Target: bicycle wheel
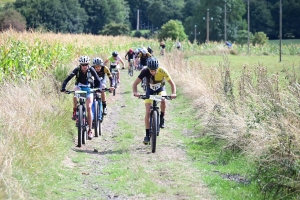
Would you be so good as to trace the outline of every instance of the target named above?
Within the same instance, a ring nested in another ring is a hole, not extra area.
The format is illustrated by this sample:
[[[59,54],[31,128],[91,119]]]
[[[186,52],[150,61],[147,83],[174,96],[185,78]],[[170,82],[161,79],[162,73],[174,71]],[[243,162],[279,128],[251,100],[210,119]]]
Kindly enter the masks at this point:
[[[151,130],[151,147],[152,153],[155,153],[156,149],[156,145],[157,133],[157,128],[158,126],[157,121],[158,123],[157,118],[158,120],[157,116],[158,118],[157,114],[159,114],[155,111],[153,112],[152,113],[152,123],[150,124]]]
[[[132,78],[133,74],[133,65],[131,63],[130,70],[130,75]]]
[[[83,124],[84,126],[83,121],[83,107],[84,106],[80,105],[78,107],[78,143],[77,147],[81,147],[82,145],[82,140]]]
[[[99,136],[98,127],[97,129],[98,120],[98,116],[99,118],[98,113],[98,111],[99,107],[98,102],[99,101],[95,100],[93,102],[94,105],[93,122],[95,133],[95,137],[98,137]],[[95,95],[97,95],[96,93]]]
[[[97,137],[101,136],[102,128],[102,104],[101,100],[99,101],[100,100],[96,101],[95,102],[95,117],[94,115],[95,123],[95,137]]]

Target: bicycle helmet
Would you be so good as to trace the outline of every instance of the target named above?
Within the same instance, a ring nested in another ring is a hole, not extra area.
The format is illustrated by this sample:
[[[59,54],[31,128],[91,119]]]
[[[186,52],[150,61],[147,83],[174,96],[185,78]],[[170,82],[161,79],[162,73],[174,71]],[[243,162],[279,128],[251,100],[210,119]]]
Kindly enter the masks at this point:
[[[117,57],[118,56],[118,52],[114,51],[112,54],[113,57]]]
[[[103,66],[103,60],[99,57],[97,57],[93,59],[93,65],[98,66],[100,65]]]
[[[81,56],[79,59],[79,63],[82,64],[89,64],[90,62],[90,58],[88,56],[84,55],[85,56]]]
[[[147,59],[147,65],[148,69],[153,70],[157,70],[159,66],[159,64],[158,60],[154,57],[151,57]]]
[[[133,49],[130,48],[129,51],[131,54],[133,51]]]
[[[141,52],[144,54],[147,54],[148,52],[148,50],[144,48],[143,48]]]

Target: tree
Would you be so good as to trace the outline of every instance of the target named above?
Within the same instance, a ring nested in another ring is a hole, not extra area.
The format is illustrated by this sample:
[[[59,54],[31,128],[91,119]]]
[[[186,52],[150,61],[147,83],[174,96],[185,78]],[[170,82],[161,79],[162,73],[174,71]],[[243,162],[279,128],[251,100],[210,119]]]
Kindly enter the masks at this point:
[[[16,10],[20,12],[26,19],[28,28],[39,29],[37,28],[42,27],[48,30],[55,32],[64,32],[81,33],[85,24],[87,20],[87,16],[84,10],[80,6],[77,0],[66,0],[62,1],[58,0],[38,0],[40,1],[32,0],[16,0],[14,4]]]
[[[168,38],[170,38],[175,41],[175,40],[179,40],[182,41],[187,39],[187,36],[184,31],[184,28],[181,22],[177,20],[170,20],[170,21],[163,25],[160,32],[159,31],[158,38],[160,41],[165,40]]]
[[[12,28],[18,31],[24,31],[26,28],[26,21],[24,17],[17,11],[13,9],[9,9],[0,14],[0,30],[2,31],[6,29]]]
[[[148,6],[147,11],[147,15],[150,20],[150,21],[154,26],[159,27],[161,26],[170,20],[182,20],[183,16],[181,12],[184,6],[184,0],[155,0]]]
[[[123,35],[130,35],[130,29],[129,25],[123,24],[118,24],[114,22],[109,24],[108,24],[104,26],[103,30],[99,32],[100,34],[105,35],[110,35],[114,36]]]
[[[129,8],[126,2],[125,1],[115,0],[79,0],[81,6],[86,12],[88,16],[88,22],[85,27],[85,32],[91,33],[94,34],[99,34],[99,31],[101,31],[105,25],[109,24],[114,22],[117,23],[129,24]]]

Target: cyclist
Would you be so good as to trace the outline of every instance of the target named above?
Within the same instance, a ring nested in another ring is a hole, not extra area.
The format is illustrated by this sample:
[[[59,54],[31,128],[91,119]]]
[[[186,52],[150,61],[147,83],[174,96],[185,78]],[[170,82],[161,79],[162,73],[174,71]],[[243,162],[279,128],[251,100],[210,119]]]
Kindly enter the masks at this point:
[[[80,65],[74,69],[63,82],[61,92],[65,92],[66,90],[65,88],[68,82],[75,76],[76,76],[76,80],[74,90],[83,90],[89,92],[87,93],[86,104],[86,108],[88,115],[88,123],[89,127],[88,134],[88,139],[92,140],[93,136],[93,133],[91,129],[92,127],[92,111],[93,93],[89,93],[90,86],[94,83],[94,88],[99,88],[100,91],[100,87],[101,81],[94,68],[93,68],[89,66],[90,61],[89,57],[84,55],[79,58],[79,61]],[[77,99],[75,96],[73,99],[73,111],[72,120],[76,120]],[[92,78],[93,76],[94,80]]]
[[[119,64],[119,62],[121,62],[123,66],[122,69],[125,69],[125,64],[121,57],[119,56],[118,52],[114,51],[113,53],[112,51],[112,56],[111,56],[105,60],[104,64],[105,66],[107,62],[110,61],[110,72],[116,71],[118,74],[117,73],[118,83],[120,83],[120,71],[118,66]]]
[[[176,42],[176,47],[179,51],[180,50],[182,45],[181,44],[179,40]]]
[[[102,77],[101,83],[102,89],[105,89],[106,87],[106,78],[105,74],[106,74],[110,81],[110,91],[113,91],[114,89],[114,87],[112,85],[112,76],[108,67],[107,67],[103,64],[103,60],[99,57],[97,57],[93,59],[93,66],[92,66],[95,70],[97,74],[100,78],[101,79]],[[106,115],[107,115],[107,109],[106,98],[106,94],[104,90],[103,90],[101,94],[102,103],[103,107],[103,114]]]
[[[147,59],[151,57],[151,55],[146,48],[142,48],[141,52],[139,53],[137,57],[138,57],[140,61],[139,64],[141,70],[143,67],[143,66],[147,66]]]
[[[133,49],[130,48],[128,52],[126,53],[125,58],[126,59],[128,60],[128,73],[130,69],[130,60],[133,59],[134,61],[134,54],[135,54],[133,50]]]
[[[153,51],[151,47],[149,45],[147,49],[149,53],[153,56]]]
[[[227,46],[230,50],[232,48],[232,44],[230,42],[226,41],[224,46]]]
[[[176,86],[166,69],[159,67],[159,63],[157,59],[154,57],[152,57],[147,60],[147,67],[142,70],[140,74],[134,82],[132,86],[134,96],[139,97],[140,95],[137,91],[137,85],[141,82],[144,77],[146,77],[147,81],[147,87],[146,96],[151,95],[155,93],[157,93],[160,95],[167,95],[165,88],[165,81],[166,81],[170,84],[172,93],[171,96],[172,99],[176,98]],[[149,131],[150,127],[150,108],[153,100],[147,99],[145,101],[146,114],[145,115],[145,121],[146,135],[143,142],[144,144],[148,144],[150,140],[150,135]],[[163,99],[160,106],[161,111],[160,118],[160,127],[163,128],[165,127],[164,119],[166,108],[166,101],[167,100]]]
[[[165,47],[166,47],[163,41],[161,42],[160,43],[160,47],[159,47],[161,51],[160,52],[161,55],[164,55],[165,53]]]

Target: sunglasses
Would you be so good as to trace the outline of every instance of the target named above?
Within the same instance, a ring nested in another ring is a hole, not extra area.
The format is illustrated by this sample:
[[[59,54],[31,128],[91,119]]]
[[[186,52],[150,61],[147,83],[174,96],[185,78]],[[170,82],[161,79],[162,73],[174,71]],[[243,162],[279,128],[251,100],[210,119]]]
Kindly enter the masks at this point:
[[[81,64],[81,66],[88,66],[88,64]]]

